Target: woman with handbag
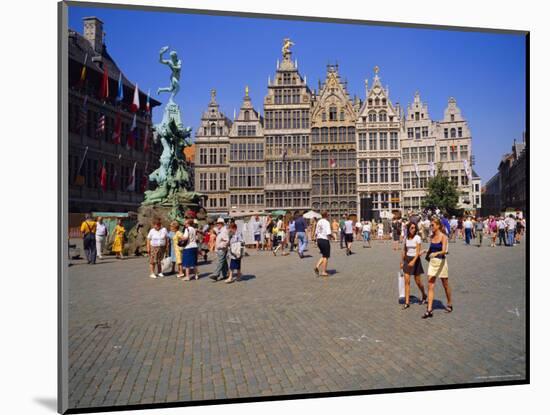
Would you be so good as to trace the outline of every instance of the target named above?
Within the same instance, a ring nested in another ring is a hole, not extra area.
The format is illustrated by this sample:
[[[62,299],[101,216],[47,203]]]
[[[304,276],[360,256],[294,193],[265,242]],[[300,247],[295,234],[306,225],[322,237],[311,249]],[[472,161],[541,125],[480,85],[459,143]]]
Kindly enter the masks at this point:
[[[417,225],[413,222],[409,222],[407,225],[406,237],[403,248],[401,267],[404,273],[405,293],[405,303],[401,309],[406,309],[410,307],[410,277],[414,276],[416,284],[423,295],[420,304],[425,304],[427,297],[421,278],[421,276],[424,272],[421,261],[421,246],[422,242],[421,238],[417,233]]]
[[[181,239],[179,239],[178,243],[182,252],[182,267],[185,271],[184,281],[190,281],[190,275],[192,269],[194,273],[194,278],[198,280],[197,257],[198,259],[198,246],[196,240],[196,231],[193,225],[194,221],[191,219],[187,219],[185,223],[185,230]]]
[[[424,319],[433,317],[433,303],[436,278],[440,278],[446,294],[447,300],[446,312],[452,312],[453,310],[451,295],[451,290],[448,281],[448,267],[447,263],[448,239],[445,233],[442,229],[442,224],[439,218],[434,217],[431,222],[433,231],[430,246],[425,259],[429,260],[428,277],[428,301],[427,310],[422,317]]]

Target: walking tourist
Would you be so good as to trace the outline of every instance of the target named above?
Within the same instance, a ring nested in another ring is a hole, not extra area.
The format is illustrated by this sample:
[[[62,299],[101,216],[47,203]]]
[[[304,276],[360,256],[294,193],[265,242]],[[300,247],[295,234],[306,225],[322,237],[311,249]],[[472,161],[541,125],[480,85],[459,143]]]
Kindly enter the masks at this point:
[[[377,237],[379,240],[383,240],[384,236],[384,227],[382,221],[380,221],[377,225]]]
[[[351,248],[352,248],[354,229],[353,221],[349,217],[345,220],[344,225],[344,231],[346,247],[346,255],[349,255],[348,256],[352,254]]]
[[[102,254],[105,248],[105,243],[108,237],[108,230],[107,226],[103,222],[103,218],[98,216],[96,224],[96,236],[95,234],[96,242],[96,248],[97,258],[102,259]]]
[[[294,222],[295,222],[296,237],[298,241],[298,254],[300,258],[304,258],[304,252],[306,244],[306,233],[307,225],[305,220],[300,212],[298,212]]]
[[[409,308],[410,304],[410,277],[414,276],[417,285],[422,295],[422,298],[419,304],[425,304],[427,297],[421,278],[421,276],[424,272],[420,258],[422,245],[421,239],[417,232],[416,224],[409,222],[407,228],[407,234],[403,248],[401,267],[403,269],[405,286],[405,304],[403,305],[403,309]]]
[[[393,250],[399,250],[399,241],[401,236],[402,228],[401,222],[398,216],[394,215],[392,222],[391,228],[392,230]]]
[[[244,239],[242,235],[238,230],[237,226],[234,222],[229,228],[230,239],[229,252],[230,263],[229,268],[229,276],[225,283],[233,283],[236,279],[238,282],[241,278],[241,265],[242,257],[244,253]]]
[[[150,278],[164,277],[162,270],[162,261],[166,254],[166,247],[168,243],[168,233],[166,228],[162,227],[161,220],[159,219],[154,219],[153,226],[150,230],[147,237],[147,251],[149,258]],[[155,266],[157,271],[155,274]]]
[[[452,312],[453,308],[451,296],[451,290],[448,281],[448,268],[446,256],[448,249],[448,239],[442,230],[442,225],[440,219],[435,216],[432,220],[432,226],[433,232],[429,249],[426,258],[429,259],[428,278],[428,301],[427,310],[422,318],[429,318],[433,317],[433,309],[434,291],[436,278],[440,278],[446,295],[447,301],[446,312]]]
[[[358,219],[355,224],[355,232],[356,236],[355,237],[358,241],[362,239],[361,235],[362,233],[362,224]]]
[[[183,244],[182,257],[182,267],[185,273],[184,281],[189,281],[191,278],[191,272],[193,272],[195,280],[199,279],[197,264],[198,250],[198,246],[196,240],[196,230],[194,227],[194,221],[191,219],[187,219],[185,225],[185,229],[180,242],[178,241],[181,247]]]
[[[217,261],[216,269],[213,275],[212,274],[209,278],[215,281],[219,281],[228,278],[228,272],[227,253],[229,242],[229,236],[228,231],[225,225],[223,218],[219,217],[216,222],[217,232],[215,242],[215,249]]]
[[[332,238],[334,241],[338,240],[338,236],[340,227],[338,220],[335,218],[333,218],[331,225],[332,234]]]
[[[500,246],[504,243],[505,247],[507,245],[505,233],[506,231],[506,224],[503,217],[499,217],[499,219],[497,222],[498,233],[499,243],[498,245]]]
[[[176,273],[177,263],[176,251],[178,247],[177,243],[174,242],[174,237],[179,229],[179,223],[176,221],[171,222],[167,236],[168,241],[167,248],[168,253],[171,260],[171,269],[170,274]],[[180,278],[182,273],[179,269],[177,277]]]
[[[339,222],[340,234],[340,249],[343,249],[345,246],[345,222],[347,218],[346,215],[343,215],[343,216]]]
[[[370,248],[371,246],[370,242],[370,238],[372,226],[370,222],[369,221],[365,221],[364,220],[362,229],[363,237],[363,247],[367,247]],[[366,242],[366,246],[365,245]]]
[[[328,211],[322,211],[322,218],[317,222],[315,230],[315,237],[321,256],[314,269],[316,275],[319,276],[328,277],[327,268],[328,260],[330,257],[330,245],[329,238],[331,234],[330,225],[327,219],[328,215]]]
[[[123,259],[123,255],[125,236],[126,231],[123,225],[122,219],[120,217],[117,221],[117,225],[115,226],[114,231],[115,238],[113,243],[112,250],[114,252],[117,259]]]
[[[457,235],[458,229],[457,230],[458,225],[458,221],[455,216],[452,216],[451,220],[450,221],[450,226],[451,230],[450,235],[450,242],[456,242]]]
[[[295,244],[296,232],[295,225],[295,221],[294,217],[292,217],[288,224],[288,228],[289,248],[289,252],[293,252]]]
[[[508,246],[513,247],[514,245],[515,239],[516,221],[514,218],[513,214],[510,214],[505,220],[506,229],[507,235]]]
[[[478,217],[475,223],[475,230],[476,238],[478,241],[478,247],[481,247],[482,245],[484,229],[484,223],[482,218]]]
[[[250,221],[254,238],[256,249],[258,251],[262,249],[261,237],[261,233],[262,225],[261,223],[258,215],[257,215]]]
[[[470,241],[472,237],[473,227],[473,223],[470,217],[468,216],[464,222],[463,224],[464,228],[465,243],[466,245],[470,245]]]
[[[458,220],[457,228],[458,232],[458,235],[459,239],[464,239],[464,234],[463,217],[460,217]]]
[[[275,225],[270,215],[268,217],[266,225],[266,230],[264,235],[265,241],[264,250],[268,250],[268,251],[272,249],[272,232]]]
[[[90,214],[86,214],[85,219],[82,223],[80,229],[81,233],[83,237],[83,245],[88,265],[89,264],[96,264],[96,257],[97,253],[96,248],[96,239],[95,235],[96,231],[96,222],[92,218]]]
[[[494,216],[492,214],[489,219],[488,225],[488,229],[491,239],[491,247],[495,247],[496,245],[496,239],[498,230],[497,226],[497,222]]]

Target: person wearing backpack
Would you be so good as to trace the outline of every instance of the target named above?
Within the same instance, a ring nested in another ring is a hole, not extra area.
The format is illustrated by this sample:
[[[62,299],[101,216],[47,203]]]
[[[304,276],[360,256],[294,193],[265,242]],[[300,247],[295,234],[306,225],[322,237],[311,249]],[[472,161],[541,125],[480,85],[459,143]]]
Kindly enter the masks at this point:
[[[85,220],[82,222],[80,230],[82,234],[83,238],[83,245],[88,264],[96,264],[96,257],[97,253],[96,248],[96,222],[92,218],[90,214],[85,214]]]
[[[235,280],[240,281],[241,277],[241,260],[244,253],[244,239],[242,235],[238,230],[236,223],[231,223],[229,230],[230,236],[229,255],[230,261],[229,272],[229,276],[225,283],[233,283]]]

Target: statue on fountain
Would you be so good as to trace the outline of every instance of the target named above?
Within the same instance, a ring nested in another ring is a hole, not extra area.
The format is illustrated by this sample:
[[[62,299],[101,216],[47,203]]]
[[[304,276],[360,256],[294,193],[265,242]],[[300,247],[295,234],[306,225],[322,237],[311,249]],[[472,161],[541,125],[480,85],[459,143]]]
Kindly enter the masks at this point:
[[[171,94],[168,102],[165,107],[162,122],[153,126],[153,139],[156,143],[160,140],[163,150],[160,157],[160,166],[149,175],[149,181],[156,184],[156,188],[145,192],[142,206],[149,206],[154,205],[170,208],[169,220],[183,221],[185,212],[190,208],[198,211],[201,194],[192,191],[189,172],[190,166],[186,160],[183,152],[184,148],[192,144],[188,141],[191,135],[191,128],[182,125],[180,108],[173,100],[180,90],[179,82],[181,71],[181,62],[175,51],[170,51],[170,60],[163,60],[163,54],[168,50],[168,46],[160,49],[160,63],[165,64],[171,68],[171,87],[158,88],[158,93],[166,92]]]

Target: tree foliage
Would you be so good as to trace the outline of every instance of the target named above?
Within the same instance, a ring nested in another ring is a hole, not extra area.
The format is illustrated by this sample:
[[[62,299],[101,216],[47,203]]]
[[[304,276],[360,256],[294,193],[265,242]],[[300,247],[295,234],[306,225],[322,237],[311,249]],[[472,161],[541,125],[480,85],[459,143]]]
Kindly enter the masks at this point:
[[[441,170],[439,167],[436,175],[428,181],[427,188],[427,194],[422,206],[426,208],[438,208],[443,211],[449,213],[453,212],[456,210],[459,199],[459,192],[456,185],[447,177],[443,175]]]

